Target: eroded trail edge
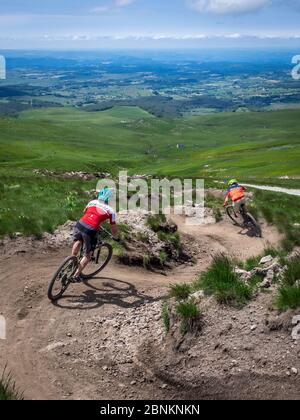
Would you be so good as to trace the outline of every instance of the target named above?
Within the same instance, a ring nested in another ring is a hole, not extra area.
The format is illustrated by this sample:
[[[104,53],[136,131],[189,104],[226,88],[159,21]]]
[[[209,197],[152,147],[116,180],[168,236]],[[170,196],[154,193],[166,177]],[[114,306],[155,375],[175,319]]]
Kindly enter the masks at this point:
[[[161,306],[170,284],[193,281],[198,274],[208,266],[214,253],[227,252],[238,258],[245,258],[259,254],[268,244],[275,244],[281,239],[275,229],[264,225],[264,239],[251,238],[240,233],[238,229],[227,222],[192,228],[186,225],[184,219],[177,216],[173,218],[185,240],[193,242],[196,264],[190,263],[176,267],[163,275],[139,268],[120,265],[116,260],[96,279],[86,284],[70,287],[66,296],[55,305],[51,304],[45,296],[50,277],[61,261],[69,252],[68,248],[48,249],[24,244],[13,247],[0,257],[1,311],[7,321],[7,340],[0,340],[1,364],[7,363],[18,385],[28,399],[135,399],[270,398],[299,398],[299,375],[287,374],[291,366],[299,367],[299,348],[292,342],[289,329],[278,328],[272,331],[266,325],[266,319],[274,315],[270,309],[272,301],[272,293],[264,294],[255,299],[242,311],[220,307],[210,298],[204,302],[205,324],[201,335],[190,342],[188,347],[182,352],[175,351],[172,340],[166,336],[161,318]]]

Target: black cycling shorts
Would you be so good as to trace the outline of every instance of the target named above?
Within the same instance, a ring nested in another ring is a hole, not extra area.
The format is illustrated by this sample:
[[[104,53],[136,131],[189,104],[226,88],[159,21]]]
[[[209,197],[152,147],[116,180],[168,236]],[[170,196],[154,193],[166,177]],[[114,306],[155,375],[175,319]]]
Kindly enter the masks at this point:
[[[98,231],[94,230],[88,229],[79,222],[78,222],[75,227],[74,233],[73,237],[75,242],[79,241],[83,242],[84,246],[84,254],[87,255],[91,252],[94,251],[97,244],[97,237]]]

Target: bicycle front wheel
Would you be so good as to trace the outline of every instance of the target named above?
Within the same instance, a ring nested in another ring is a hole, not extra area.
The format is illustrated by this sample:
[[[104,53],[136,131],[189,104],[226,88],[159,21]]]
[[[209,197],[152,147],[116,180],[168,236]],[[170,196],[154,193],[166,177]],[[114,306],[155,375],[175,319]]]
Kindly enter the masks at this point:
[[[93,278],[107,266],[111,259],[113,254],[113,249],[111,245],[107,243],[103,243],[98,247],[95,250],[93,254],[92,259],[91,261],[83,271],[82,273],[82,277],[86,280]]]
[[[48,290],[48,297],[51,301],[55,301],[61,298],[67,289],[71,282],[71,280],[75,273],[77,269],[78,265],[78,259],[75,257],[67,257],[58,269],[52,278]]]
[[[227,207],[226,210],[227,214],[233,223],[234,225],[238,226],[243,227],[244,221],[242,214],[239,212],[236,213],[234,208],[231,206],[229,207]]]

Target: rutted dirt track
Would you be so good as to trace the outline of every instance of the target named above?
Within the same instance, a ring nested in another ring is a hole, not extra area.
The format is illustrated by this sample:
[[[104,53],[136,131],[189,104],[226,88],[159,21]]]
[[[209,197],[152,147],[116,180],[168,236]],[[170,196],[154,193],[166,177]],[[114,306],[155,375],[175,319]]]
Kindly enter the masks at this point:
[[[0,255],[0,310],[7,320],[7,340],[0,340],[1,367],[7,362],[19,387],[25,391],[25,398],[32,399],[113,399],[135,398],[144,399],[258,398],[262,397],[277,398],[299,398],[299,381],[295,378],[287,378],[285,369],[282,373],[270,375],[262,369],[251,372],[240,370],[220,374],[220,356],[204,362],[209,366],[217,365],[215,371],[203,367],[203,372],[197,380],[175,374],[176,368],[183,363],[183,356],[178,354],[168,360],[161,347],[164,335],[160,318],[160,304],[171,283],[192,281],[198,273],[208,265],[213,254],[219,251],[226,251],[242,259],[260,253],[268,243],[276,243],[280,238],[273,228],[264,226],[265,239],[258,239],[239,234],[239,230],[225,221],[219,224],[192,228],[185,225],[183,220],[176,216],[175,221],[179,226],[181,232],[191,236],[191,240],[198,242],[197,264],[181,266],[163,275],[140,269],[123,266],[114,262],[96,279],[86,284],[73,286],[68,289],[66,296],[55,305],[48,301],[46,295],[49,279],[63,258],[69,254],[69,249],[61,249],[56,252],[36,249],[21,254],[17,248],[8,255]],[[234,317],[236,323],[245,322],[247,316],[255,318],[256,312],[268,297],[264,296],[252,304],[242,316],[237,311],[229,312],[212,306],[211,319],[213,323],[219,313],[221,331],[228,323],[227,317]],[[290,351],[290,338],[288,333],[283,337],[284,351]],[[190,363],[202,364],[200,356],[191,355]],[[145,318],[148,308],[153,321],[149,324]],[[135,355],[126,358],[136,343]],[[125,323],[131,333],[125,334]],[[211,342],[206,345],[217,346],[217,342]],[[240,342],[244,342],[241,328]],[[216,341],[213,332],[210,340]],[[271,346],[265,351],[272,352]]]

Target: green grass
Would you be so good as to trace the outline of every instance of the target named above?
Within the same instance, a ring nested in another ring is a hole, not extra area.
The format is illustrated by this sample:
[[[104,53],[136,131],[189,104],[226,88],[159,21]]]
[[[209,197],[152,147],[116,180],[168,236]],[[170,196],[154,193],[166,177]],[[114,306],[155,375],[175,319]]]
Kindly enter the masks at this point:
[[[149,254],[145,254],[143,257],[143,267],[146,268],[147,268],[151,267],[151,255]]]
[[[290,259],[286,259],[284,263],[286,267],[285,271],[284,272],[284,283],[290,286],[294,286],[296,282],[300,280],[300,257],[296,256]]]
[[[177,304],[176,310],[177,314],[181,316],[183,318],[187,320],[195,319],[200,316],[200,312],[196,304],[188,301],[189,302],[182,302]]]
[[[300,307],[300,283],[296,283],[300,281],[300,256],[296,256],[291,259],[286,259],[283,261],[286,267],[283,278],[282,283],[278,291],[275,303],[278,308],[282,310],[290,309],[295,309]]]
[[[219,303],[229,305],[236,307],[242,307],[252,298],[252,288],[244,283],[234,271],[234,262],[228,257],[222,254],[214,257],[213,262],[206,272],[203,273],[193,286],[194,290],[198,290],[203,289],[206,293],[214,295]]]
[[[159,256],[160,265],[163,267],[164,267],[168,260],[168,254],[164,251],[160,251]]]
[[[225,113],[177,119],[159,119],[136,107],[117,107],[104,112],[87,112],[71,108],[60,108],[38,109],[21,112],[17,118],[0,118],[1,137],[0,142],[0,235],[18,232],[40,235],[42,231],[52,231],[58,224],[79,215],[83,202],[82,192],[87,189],[95,188],[95,183],[33,176],[33,169],[46,169],[61,172],[72,170],[93,172],[102,171],[117,174],[120,169],[126,169],[131,173],[147,173],[155,175],[174,177],[200,177],[206,179],[206,186],[213,186],[213,179],[220,180],[236,177],[240,179],[263,183],[264,178],[271,181],[282,175],[300,176],[300,110],[293,110],[239,114]],[[290,220],[299,221],[299,199],[280,194],[270,195],[261,192],[261,196],[257,195],[258,205],[269,221],[281,226],[286,234],[285,249],[300,241],[299,229],[294,231],[286,221],[286,211]],[[220,219],[217,201],[211,197],[208,201]],[[300,181],[293,180],[285,182],[295,187],[300,185]],[[176,150],[177,143],[185,144],[185,150]],[[15,206],[21,214],[16,219]],[[280,210],[273,214],[276,207]],[[20,203],[16,204],[17,195]]]
[[[149,216],[147,220],[147,224],[157,235],[160,241],[171,244],[173,248],[179,252],[181,251],[181,241],[179,233],[177,232],[174,233],[169,231],[169,226],[170,225],[166,224],[167,220],[165,215],[163,214],[159,214],[161,215],[153,215]]]
[[[191,292],[191,286],[187,284],[179,284],[177,285],[171,285],[170,290],[170,297],[173,298],[174,298],[179,301],[182,300],[186,300],[189,296]]]
[[[184,335],[188,332],[194,331],[195,323],[199,322],[200,314],[201,316],[200,311],[195,303],[191,300],[192,301],[188,301],[182,302],[177,304],[176,309],[177,315],[179,315],[182,320],[181,323],[180,329],[182,334]]]
[[[274,224],[284,236],[284,239],[281,244],[283,251],[288,252],[292,250],[294,246],[300,246],[300,227],[296,225],[300,223],[300,197],[277,193],[272,193],[264,191],[255,191],[255,203],[258,210],[266,217],[268,222]]]
[[[5,368],[0,379],[0,401],[15,400],[22,400],[23,396],[21,392],[17,389],[16,385],[12,378],[11,374],[6,372],[6,368]]]
[[[256,179],[286,175],[299,175],[300,141],[300,110],[240,114],[226,113],[171,120],[156,118],[138,108],[124,107],[101,112],[87,112],[69,108],[33,110],[21,112],[17,119],[4,118],[0,119],[1,138],[0,149],[0,167],[15,168],[17,163],[24,168],[45,168],[59,170],[77,169],[82,170],[100,169],[115,170],[122,166],[132,170],[174,176],[186,176],[210,178],[245,177]],[[176,147],[177,143],[185,143],[185,149],[178,151]],[[281,149],[282,145],[290,145],[291,148]]]
[[[295,309],[299,308],[300,306],[300,288],[289,286],[284,286],[279,289],[278,294],[276,300],[276,305],[280,310]]]
[[[171,233],[160,231],[159,233],[158,231],[158,236],[159,240],[166,243],[170,243],[175,249],[179,251],[181,248],[181,241],[179,233]]]
[[[159,214],[161,215],[150,215],[147,220],[147,223],[148,227],[156,233],[157,233],[163,230],[162,229],[167,220],[165,215],[163,214]]]
[[[271,255],[273,257],[282,257],[286,255],[283,250],[274,248],[275,247],[266,247],[264,251],[259,255],[248,258],[245,262],[240,262],[242,263],[238,264],[239,266],[247,271],[250,271],[255,268],[258,267],[260,262],[263,257]]]
[[[221,210],[224,200],[220,198],[216,197],[212,194],[210,193],[206,193],[205,196],[205,207],[210,208],[212,209],[216,220],[216,222],[220,222],[223,218],[223,214],[222,214]]]
[[[81,215],[86,204],[89,199],[85,192],[92,184],[84,183],[78,180],[76,181],[70,180],[66,181],[53,178],[45,178],[33,175],[27,176],[2,176],[2,182],[4,186],[1,196],[0,219],[0,236],[5,234],[14,235],[17,231],[26,235],[33,234],[39,238],[43,232],[53,232],[57,226],[62,224],[69,219],[74,220]]]

